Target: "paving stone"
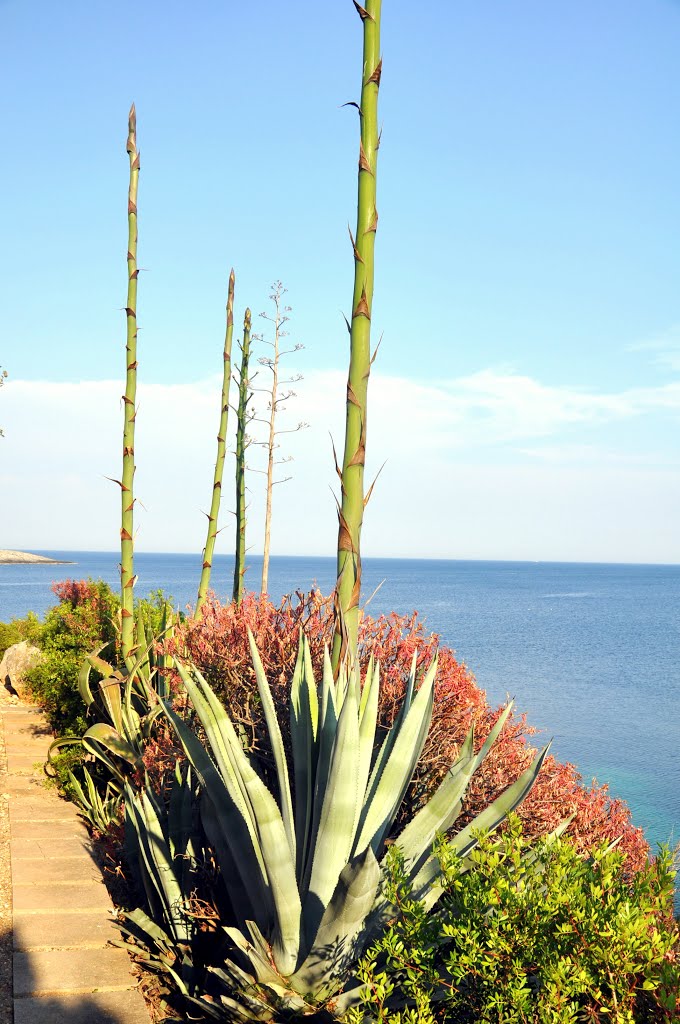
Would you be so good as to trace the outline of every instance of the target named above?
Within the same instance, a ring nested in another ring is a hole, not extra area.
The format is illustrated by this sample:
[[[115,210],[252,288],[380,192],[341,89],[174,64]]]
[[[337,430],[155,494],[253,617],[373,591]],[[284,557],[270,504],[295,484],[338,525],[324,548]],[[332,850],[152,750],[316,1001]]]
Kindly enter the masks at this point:
[[[149,1024],[149,1017],[141,994],[135,990],[117,992],[95,993],[84,995],[65,995],[58,997],[30,997],[14,1000],[14,1024]]]
[[[35,745],[35,754],[32,748],[25,750],[25,744],[17,745],[16,749],[6,751],[8,762],[15,762],[31,764],[41,769],[47,757],[47,751],[44,743],[36,744]]]
[[[135,982],[130,973],[130,959],[124,950],[110,947],[102,949],[57,950],[25,952],[17,951],[14,956],[14,997],[54,993],[91,991],[95,989],[114,989],[123,990],[132,986]]]
[[[41,838],[35,836],[19,837],[12,837],[10,845],[13,866],[23,859],[29,859],[42,862],[47,859],[54,857],[58,858],[78,855],[83,852],[91,857],[91,845],[87,836],[84,832],[61,829],[64,835],[59,834],[55,835],[55,829],[50,827],[48,836]]]
[[[21,794],[11,794],[9,802],[10,824],[12,825],[14,821],[48,820],[61,819],[73,820],[78,816],[74,805],[47,793],[43,796],[31,793],[29,797]]]
[[[20,839],[31,839],[39,842],[48,841],[52,839],[59,840],[69,837],[87,838],[87,832],[83,822],[78,816],[70,817],[62,817],[51,820],[24,820],[13,816],[11,826],[11,842]]]
[[[37,723],[12,723],[9,729],[5,728],[5,744],[7,748],[11,747],[16,748],[25,744],[31,746],[41,743],[46,755],[47,749],[54,738],[53,732],[48,728]]]
[[[0,788],[10,816],[13,911],[14,970],[14,1024],[149,1024],[149,1015],[130,970],[131,963],[126,953],[107,944],[119,934],[111,912],[111,902],[92,854],[88,834],[73,804],[59,798],[55,791],[44,788],[42,768],[52,736],[43,714],[20,706],[8,708],[0,718],[6,742],[7,772],[0,775]]]
[[[13,886],[13,908],[15,914],[53,910],[77,913],[83,909],[102,908],[103,913],[112,906],[103,882],[89,882],[52,884],[42,883]]]
[[[12,880],[14,886],[41,883],[62,883],[88,881],[97,881],[100,885],[101,874],[98,867],[90,857],[81,853],[65,857],[45,859],[32,859],[12,858]]]
[[[8,774],[12,775],[16,774],[27,775],[31,775],[42,780],[46,779],[43,771],[44,757],[37,758],[30,756],[16,754],[8,755],[7,762],[7,766]]]
[[[15,950],[25,951],[39,947],[63,948],[67,947],[92,946],[104,948],[111,939],[118,938],[120,934],[111,917],[99,909],[76,913],[52,912],[20,915],[14,920],[13,941]]]
[[[49,791],[45,789],[44,782],[44,776],[40,777],[33,772],[20,774],[13,771],[7,775],[3,781],[3,789],[7,792],[14,794],[21,794],[25,797],[30,796],[35,796],[39,798],[46,792],[49,796]]]

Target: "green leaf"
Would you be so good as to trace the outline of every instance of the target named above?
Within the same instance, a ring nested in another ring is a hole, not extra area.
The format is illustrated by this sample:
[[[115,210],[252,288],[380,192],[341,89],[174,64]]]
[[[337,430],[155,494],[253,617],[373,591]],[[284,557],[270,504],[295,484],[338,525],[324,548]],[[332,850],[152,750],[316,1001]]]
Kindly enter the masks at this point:
[[[242,907],[245,902],[249,914],[254,914],[256,907],[262,920],[269,924],[273,922],[274,912],[259,841],[251,831],[252,821],[246,820],[243,809],[237,804],[204,746],[189,727],[173,710],[168,703],[163,703],[164,711],[175,729],[187,756],[205,791],[201,801],[201,812],[211,844],[215,847],[222,870],[224,882],[233,899]],[[203,806],[206,798],[209,806]]]
[[[493,831],[522,801],[533,786],[550,746],[549,743],[514,783],[501,794],[463,829],[446,844],[459,858],[465,858],[478,842],[478,833],[487,833]],[[413,879],[413,892],[414,898],[423,900],[428,911],[435,904],[441,894],[441,889],[434,884],[441,877],[441,870],[438,859],[434,856],[430,856]]]
[[[240,744],[228,715],[204,679],[197,673],[200,689],[185,671],[182,677],[211,745],[228,772],[225,778],[224,793],[242,800],[251,818],[250,825],[254,829],[256,846],[251,842],[255,851],[259,850],[261,863],[274,909],[274,927],[272,939],[275,960],[282,973],[292,973],[296,966],[301,940],[301,909],[294,864],[280,811],[272,795],[254,770]],[[242,851],[232,849],[235,860]]]
[[[275,761],[281,801],[281,811],[292,859],[296,858],[296,844],[294,818],[285,750],[272,695],[252,633],[248,627],[248,636],[250,651],[270,741]]]
[[[372,792],[370,786],[364,805],[359,827],[359,835],[354,848],[355,853],[362,852],[369,843],[377,852],[394,819],[413,774],[429,729],[432,713],[434,680],[437,667],[436,657],[427,672],[406,716],[392,727],[397,729],[390,754],[379,777],[375,777]]]
[[[354,941],[373,905],[381,872],[370,846],[365,852],[347,864],[340,874],[334,893],[325,911],[311,949],[303,964],[290,979],[291,985],[301,993],[314,992],[316,1001],[325,998],[336,988],[349,966],[354,954]],[[324,981],[328,990],[324,994]]]
[[[309,838],[313,820],[313,802],[316,762],[316,745],[309,699],[309,685],[305,675],[304,664],[305,658],[303,633],[300,629],[298,653],[291,684],[290,703],[290,724],[294,779],[295,801],[296,865],[297,878],[301,878],[305,870],[306,857],[309,846]]]
[[[359,738],[358,705],[355,687],[349,683],[338,722],[336,737],[332,752],[327,784],[323,797],[323,802],[311,865],[311,870],[303,907],[306,935],[315,935],[324,912],[334,892],[340,873],[350,859],[360,798],[358,783],[359,759]]]
[[[463,744],[457,759],[432,797],[406,826],[396,841],[402,850],[406,862],[412,870],[419,867],[419,860],[424,854],[429,852],[437,832],[445,832],[451,827],[459,814],[467,787],[474,773],[481,764],[499,735],[513,707],[511,701],[498,719],[478,753],[474,755],[474,725],[470,730]]]
[[[134,767],[138,767],[141,763],[141,758],[139,754],[125,738],[111,726],[103,722],[98,722],[91,726],[82,737],[82,742],[85,747],[99,757],[99,750],[92,741],[104,748],[116,756],[121,758]]]

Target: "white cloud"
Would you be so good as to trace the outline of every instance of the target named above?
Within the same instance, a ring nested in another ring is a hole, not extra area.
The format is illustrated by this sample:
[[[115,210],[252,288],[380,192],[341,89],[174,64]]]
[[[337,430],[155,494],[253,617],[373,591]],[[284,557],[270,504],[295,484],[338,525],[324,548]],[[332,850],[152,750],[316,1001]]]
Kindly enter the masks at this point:
[[[655,337],[628,345],[626,351],[650,352],[655,363],[676,372],[680,371],[680,325],[674,325]]]
[[[368,510],[364,536],[366,554],[462,557],[660,561],[680,561],[680,541],[677,536],[680,496],[677,467],[655,452],[634,457],[610,444],[599,447],[596,433],[600,426],[680,411],[679,384],[601,394],[550,386],[510,371],[486,369],[467,377],[433,384],[374,374],[371,380],[367,480],[385,459],[389,460]],[[0,445],[4,501],[0,547],[113,549],[117,546],[119,502],[116,486],[104,478],[120,476],[121,383],[108,381],[69,383],[10,381],[1,393],[0,417],[6,436]],[[146,550],[201,550],[206,523],[200,512],[210,501],[219,401],[219,379],[171,386],[140,384],[136,442],[139,546]],[[280,553],[333,554],[336,531],[331,487],[336,485],[328,432],[332,432],[340,455],[343,435],[344,373],[314,370],[296,387],[299,397],[290,403],[290,424],[306,419],[311,429],[282,438],[282,451],[293,453],[292,480],[275,491],[273,549]],[[261,545],[262,477],[251,475],[250,538],[257,551]],[[231,551],[232,464],[228,461],[223,496],[221,550]],[[571,428],[587,429],[587,440],[569,441]],[[252,449],[252,462],[263,457]]]

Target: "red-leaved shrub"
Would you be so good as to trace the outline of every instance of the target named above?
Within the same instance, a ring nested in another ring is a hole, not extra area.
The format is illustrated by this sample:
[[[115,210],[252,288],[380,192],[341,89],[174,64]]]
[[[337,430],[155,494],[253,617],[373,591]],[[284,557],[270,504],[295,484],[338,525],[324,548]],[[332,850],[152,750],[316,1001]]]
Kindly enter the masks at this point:
[[[333,602],[316,591],[275,606],[266,598],[247,594],[240,606],[222,604],[213,596],[205,603],[200,621],[186,620],[169,644],[169,652],[194,662],[228,706],[232,716],[244,729],[253,749],[262,750],[262,721],[246,631],[252,630],[279,710],[283,736],[288,733],[288,685],[296,658],[300,627],[306,632],[316,670],[321,671],[324,644],[333,640]],[[452,763],[469,728],[474,722],[478,750],[502,710],[492,708],[467,667],[457,661],[452,650],[440,646],[437,634],[426,634],[416,612],[407,617],[394,614],[373,618],[364,614],[360,626],[360,649],[364,669],[371,652],[381,663],[381,680],[378,740],[391,724],[403,696],[414,652],[420,673],[438,650],[439,657],[432,725],[408,798],[409,806],[417,805],[436,786]],[[533,837],[548,833],[573,814],[567,833],[579,850],[586,851],[599,842],[618,840],[630,872],[645,864],[649,851],[642,829],[633,826],[627,804],[609,797],[606,786],[585,786],[575,767],[547,757],[532,792],[518,809],[527,835]],[[460,826],[476,815],[528,766],[536,752],[526,738],[535,732],[521,715],[512,713],[500,737],[470,784]]]

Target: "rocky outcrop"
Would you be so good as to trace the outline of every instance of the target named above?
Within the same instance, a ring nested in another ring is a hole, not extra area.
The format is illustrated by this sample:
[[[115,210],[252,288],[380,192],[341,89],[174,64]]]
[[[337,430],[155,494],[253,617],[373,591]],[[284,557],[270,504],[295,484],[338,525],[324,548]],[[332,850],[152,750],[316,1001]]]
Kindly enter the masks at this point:
[[[48,557],[25,552],[4,549],[0,549],[0,564],[75,564],[71,562],[53,559]]]
[[[12,694],[22,695],[24,691],[24,680],[26,673],[40,661],[43,656],[41,651],[24,640],[7,648],[0,664],[0,684]]]

